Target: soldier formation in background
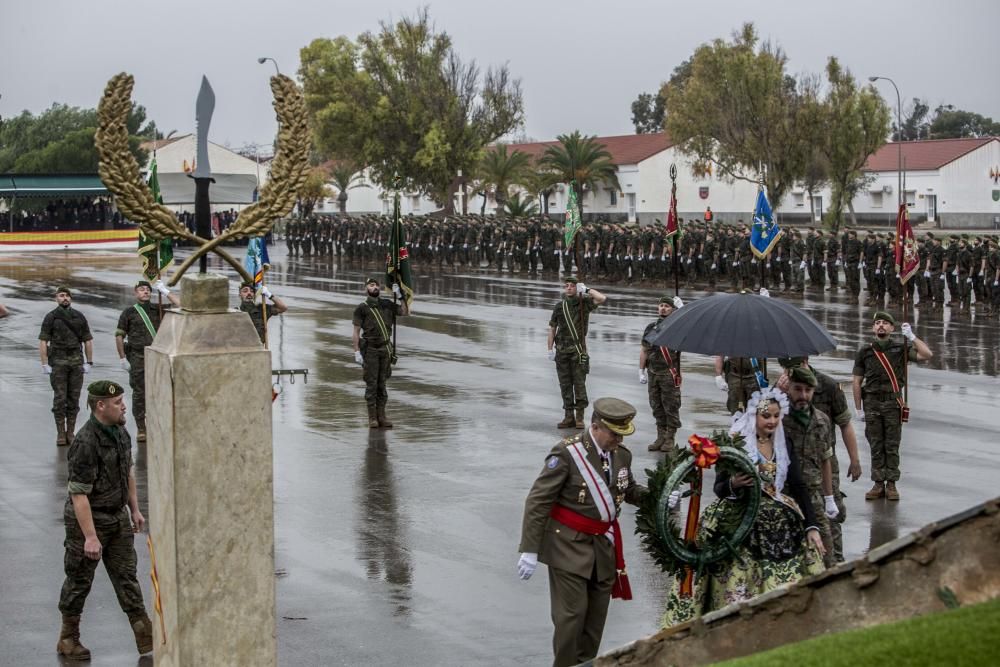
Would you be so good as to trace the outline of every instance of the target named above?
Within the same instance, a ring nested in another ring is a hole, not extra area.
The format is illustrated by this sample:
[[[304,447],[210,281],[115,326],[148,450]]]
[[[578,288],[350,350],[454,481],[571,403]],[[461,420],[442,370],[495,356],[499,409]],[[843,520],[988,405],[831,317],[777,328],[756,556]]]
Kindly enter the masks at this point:
[[[540,216],[517,218],[474,215],[455,215],[444,218],[412,216],[405,219],[411,259],[425,269],[469,267],[518,274],[573,272],[574,268],[588,279],[627,284],[677,281],[687,288],[745,290],[767,288],[774,292],[843,291],[870,306],[901,305],[905,288],[894,270],[894,232],[846,230],[839,234],[820,229],[788,228],[767,260],[757,260],[750,248],[750,227],[741,222],[732,226],[711,220],[681,222],[682,233],[675,251],[662,222],[642,226],[596,220],[585,223],[579,233],[579,248],[564,248],[562,221]],[[1000,314],[1000,249],[995,235],[949,235],[946,246],[935,232],[927,232],[918,245],[921,269],[905,286],[909,301],[931,311],[951,306],[953,312],[968,312],[974,303],[979,314]],[[326,215],[287,221],[283,229],[289,256],[331,258],[355,262],[383,264],[387,253],[391,218],[377,215]]]

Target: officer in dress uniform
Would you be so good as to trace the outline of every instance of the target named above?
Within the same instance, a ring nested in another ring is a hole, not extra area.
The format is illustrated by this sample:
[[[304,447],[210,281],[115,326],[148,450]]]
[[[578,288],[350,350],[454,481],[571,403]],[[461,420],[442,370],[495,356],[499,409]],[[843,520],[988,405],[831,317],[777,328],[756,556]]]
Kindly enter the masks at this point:
[[[617,521],[623,501],[637,506],[648,490],[635,482],[631,469],[632,453],[621,445],[622,438],[634,432],[635,407],[614,397],[595,400],[588,431],[560,441],[551,451],[525,502],[518,568],[521,579],[529,579],[540,561],[548,566],[551,612],[554,627],[553,646],[555,667],[575,665],[594,658],[598,654],[610,598],[631,599],[622,552],[622,533]]]

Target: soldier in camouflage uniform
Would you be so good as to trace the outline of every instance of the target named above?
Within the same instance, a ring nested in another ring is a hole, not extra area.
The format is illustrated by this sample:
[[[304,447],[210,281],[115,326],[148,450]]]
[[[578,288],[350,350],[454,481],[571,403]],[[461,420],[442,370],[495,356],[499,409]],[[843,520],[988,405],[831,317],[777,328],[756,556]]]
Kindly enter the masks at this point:
[[[59,602],[62,621],[57,653],[73,660],[90,660],[90,651],[79,642],[79,623],[98,562],[103,561],[121,607],[128,617],[133,631],[138,652],[144,654],[152,651],[152,627],[145,609],[141,590],[137,578],[137,562],[133,533],[143,530],[145,520],[139,509],[129,435],[124,428],[126,411],[123,387],[111,381],[97,381],[88,386],[88,404],[92,413],[75,438],[67,456],[68,498],[64,508],[65,540],[64,579]]]
[[[366,279],[366,300],[357,306],[353,314],[353,345],[355,361],[363,367],[363,374],[366,386],[365,397],[368,410],[369,429],[392,428],[394,424],[386,417],[387,392],[386,383],[391,374],[391,368],[395,361],[395,355],[392,344],[392,333],[396,317],[409,315],[407,303],[401,296],[398,283],[393,283],[393,291],[400,303],[380,297],[379,281],[373,277]]]
[[[79,408],[79,401],[84,375],[90,372],[93,362],[93,339],[86,318],[71,306],[72,298],[68,287],[58,287],[56,293],[57,307],[48,313],[43,320],[39,337],[39,353],[43,371],[49,378],[54,394],[52,410],[57,428],[57,446],[65,446],[72,440]]]
[[[139,280],[133,289],[137,302],[123,310],[119,318],[115,334],[115,343],[121,366],[129,375],[130,386],[132,390],[132,406],[137,429],[136,442],[146,442],[145,414],[145,376],[144,353],[146,347],[152,343],[160,324],[160,310],[149,302],[153,286],[146,280]],[[179,299],[169,291],[160,279],[155,282],[155,289],[162,295],[167,297],[171,305],[179,307]]]
[[[767,359],[741,358],[716,356],[714,360],[715,370],[715,382],[718,389],[727,392],[727,408],[731,414],[745,410],[750,398],[755,391],[767,386]]]
[[[675,440],[676,431],[681,427],[679,412],[681,405],[681,391],[682,377],[680,365],[680,351],[652,345],[646,339],[651,332],[677,309],[683,306],[683,301],[678,297],[662,296],[658,304],[658,319],[647,325],[642,336],[639,360],[639,380],[641,384],[647,384],[649,403],[657,425],[657,439],[648,446],[649,451],[662,451],[667,453],[667,463],[670,464],[677,451]]]
[[[279,298],[274,295],[266,285],[261,288],[261,303],[256,303],[256,293],[254,284],[249,282],[243,282],[240,286],[239,294],[240,298],[240,311],[248,313],[262,343],[267,344],[265,324],[272,316],[281,314],[288,311],[287,305]],[[271,299],[271,305],[267,307],[266,318],[264,308],[266,299]]]
[[[904,408],[903,391],[905,386],[904,345],[909,347],[908,357],[911,362],[929,360],[933,355],[927,346],[915,336],[908,322],[902,324],[901,331],[907,342],[891,341],[890,336],[895,329],[896,321],[888,312],[878,311],[874,314],[872,329],[876,337],[875,341],[860,348],[855,357],[853,372],[853,396],[858,418],[865,423],[865,434],[871,448],[871,475],[874,485],[865,497],[868,501],[883,497],[898,501],[900,497],[895,483],[900,477],[900,457],[901,427]],[[882,354],[892,373],[887,370],[877,353]]]
[[[800,366],[790,370],[788,387],[789,413],[783,419],[783,426],[790,448],[794,449],[802,469],[802,476],[809,492],[811,503],[816,513],[816,521],[825,550],[824,562],[827,567],[834,565],[833,545],[830,520],[837,517],[839,512],[832,486],[832,466],[833,450],[831,445],[832,427],[828,417],[813,406],[812,401],[818,382],[812,371],[808,367]]]
[[[584,283],[577,281],[575,275],[563,278],[564,296],[553,309],[550,319],[547,346],[549,360],[555,362],[564,411],[564,419],[558,423],[557,428],[584,428],[584,412],[589,402],[586,389],[586,377],[591,367],[586,342],[590,314],[606,301],[606,296],[594,289],[588,289]]]

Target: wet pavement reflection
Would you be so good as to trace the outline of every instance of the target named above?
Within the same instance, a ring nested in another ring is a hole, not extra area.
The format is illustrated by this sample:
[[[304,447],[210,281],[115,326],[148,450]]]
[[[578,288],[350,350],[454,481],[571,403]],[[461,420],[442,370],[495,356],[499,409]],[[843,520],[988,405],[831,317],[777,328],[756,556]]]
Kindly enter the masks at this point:
[[[275,550],[280,662],[284,665],[524,665],[550,662],[551,629],[544,572],[525,583],[516,578],[517,545],[524,497],[552,445],[566,433],[554,429],[562,414],[554,368],[545,355],[548,317],[561,292],[554,276],[512,275],[467,269],[427,272],[415,267],[417,297],[413,316],[402,319],[398,335],[400,359],[389,382],[389,411],[397,428],[374,432],[367,429],[361,374],[351,351],[352,311],[363,298],[363,278],[383,268],[341,265],[329,258],[288,258],[275,247],[267,282],[291,309],[269,323],[274,368],[309,368],[309,382],[283,380],[274,408]],[[139,264],[129,253],[40,253],[0,257],[0,299],[13,313],[0,322],[0,387],[4,400],[4,447],[0,448],[0,539],[3,547],[0,599],[8,602],[0,664],[53,664],[62,566],[62,507],[65,500],[65,451],[56,449],[49,411],[51,391],[38,366],[37,337],[42,315],[54,305],[52,290],[63,282],[75,288],[74,304],[88,317],[96,341],[94,375],[127,381],[116,360],[113,333],[120,310],[128,306]],[[843,482],[849,516],[844,531],[848,558],[995,495],[1000,468],[995,406],[1000,370],[998,320],[946,311],[912,314],[915,332],[933,349],[936,358],[911,370],[911,419],[904,432],[900,504],[863,501],[868,479],[868,448],[857,423],[864,475],[858,483]],[[644,388],[635,379],[640,337],[663,288],[606,284],[596,282],[610,299],[592,318],[590,396],[618,395],[639,408],[636,435],[628,439],[639,480],[657,460],[645,447],[656,435]],[[668,583],[632,537],[634,509],[626,508],[623,524],[634,601],[613,603],[602,647],[609,648],[656,630]],[[829,329],[840,345],[812,363],[849,387],[854,351],[870,339],[870,308],[847,302],[844,293],[818,292],[790,298]],[[84,615],[83,638],[98,665],[134,664],[130,633],[105,577],[98,576]],[[681,438],[727,426],[724,394],[713,387],[711,358],[685,354]],[[135,448],[141,505],[146,506],[146,451]],[[140,579],[148,595],[148,552],[139,539]],[[842,471],[847,469],[846,454],[838,442]],[[706,293],[681,290],[686,301]]]

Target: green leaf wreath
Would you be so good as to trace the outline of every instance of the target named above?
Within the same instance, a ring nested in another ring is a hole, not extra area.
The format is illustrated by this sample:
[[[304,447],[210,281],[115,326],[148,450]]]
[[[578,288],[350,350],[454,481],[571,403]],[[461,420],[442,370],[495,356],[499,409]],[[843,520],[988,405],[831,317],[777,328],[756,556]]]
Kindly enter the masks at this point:
[[[723,431],[715,431],[710,439],[719,446],[719,458],[713,466],[717,472],[724,471],[734,475],[741,473],[751,476],[754,482],[748,489],[746,500],[738,503],[725,503],[725,515],[713,531],[700,530],[693,544],[684,540],[683,527],[679,512],[668,510],[668,499],[672,492],[697,482],[699,472],[695,462],[695,454],[689,450],[678,456],[672,466],[662,461],[654,470],[647,470],[649,492],[637,510],[635,532],[640,538],[643,548],[665,572],[675,574],[689,566],[699,573],[708,565],[729,556],[735,556],[737,547],[746,539],[753,525],[760,504],[761,488],[756,468],[742,448],[743,439],[740,435],[732,436]],[[686,487],[681,498],[688,498],[693,491]]]

